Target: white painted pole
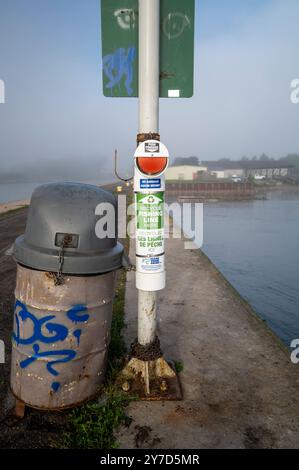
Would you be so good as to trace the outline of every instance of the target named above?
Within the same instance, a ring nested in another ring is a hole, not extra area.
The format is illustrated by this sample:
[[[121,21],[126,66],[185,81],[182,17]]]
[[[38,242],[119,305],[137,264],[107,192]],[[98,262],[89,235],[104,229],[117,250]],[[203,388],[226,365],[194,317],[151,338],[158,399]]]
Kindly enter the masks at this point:
[[[159,129],[159,44],[160,22],[160,0],[139,0],[139,133],[158,133]],[[150,292],[142,290],[138,290],[138,344],[145,345],[152,343],[156,335],[156,299],[157,295],[155,291]]]
[[[138,290],[138,343],[142,345],[146,345],[150,344],[154,341],[156,334],[156,291],[149,292],[149,291]]]
[[[159,128],[159,61],[160,7],[160,0],[139,0],[139,92],[139,133],[157,133]]]

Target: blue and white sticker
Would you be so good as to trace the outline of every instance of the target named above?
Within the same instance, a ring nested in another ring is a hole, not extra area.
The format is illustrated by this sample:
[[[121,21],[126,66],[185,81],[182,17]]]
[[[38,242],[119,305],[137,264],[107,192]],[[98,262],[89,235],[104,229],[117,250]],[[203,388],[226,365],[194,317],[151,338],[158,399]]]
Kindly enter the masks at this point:
[[[140,179],[140,189],[160,189],[161,187],[161,179],[159,178],[152,178],[150,179]]]
[[[164,255],[162,255],[158,257],[137,257],[136,262],[137,260],[137,271],[147,273],[151,273],[164,271]]]

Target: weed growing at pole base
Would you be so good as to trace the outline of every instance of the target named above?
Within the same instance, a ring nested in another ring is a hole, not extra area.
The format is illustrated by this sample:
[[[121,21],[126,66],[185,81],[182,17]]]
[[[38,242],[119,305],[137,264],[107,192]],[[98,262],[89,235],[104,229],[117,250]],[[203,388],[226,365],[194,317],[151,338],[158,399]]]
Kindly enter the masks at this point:
[[[184,368],[184,367],[183,363],[179,361],[175,361],[174,366],[175,364],[175,371],[178,373],[182,372]]]

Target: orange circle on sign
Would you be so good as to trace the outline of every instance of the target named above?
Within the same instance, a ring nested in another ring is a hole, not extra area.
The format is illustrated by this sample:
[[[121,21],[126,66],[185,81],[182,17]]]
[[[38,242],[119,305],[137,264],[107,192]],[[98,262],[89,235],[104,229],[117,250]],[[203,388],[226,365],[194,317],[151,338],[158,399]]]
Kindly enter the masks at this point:
[[[167,165],[168,159],[167,157],[138,157],[137,156],[136,161],[137,166],[141,173],[148,175],[156,175],[162,173],[165,169]]]

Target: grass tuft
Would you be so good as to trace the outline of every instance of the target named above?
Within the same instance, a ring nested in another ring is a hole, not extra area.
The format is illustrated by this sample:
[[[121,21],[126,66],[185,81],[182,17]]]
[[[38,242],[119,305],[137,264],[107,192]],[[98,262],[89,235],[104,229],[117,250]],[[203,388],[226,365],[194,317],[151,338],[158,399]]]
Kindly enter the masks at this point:
[[[67,434],[65,440],[66,447],[70,448],[87,449],[112,449],[118,447],[113,431],[126,422],[125,408],[130,403],[130,397],[126,396],[122,393],[118,391],[113,387],[109,387],[105,392],[104,403],[98,402],[92,402],[75,409],[71,413],[71,429]]]
[[[175,364],[175,371],[178,373],[182,372],[184,368],[184,367],[183,363],[179,361],[175,361],[174,366]]]

